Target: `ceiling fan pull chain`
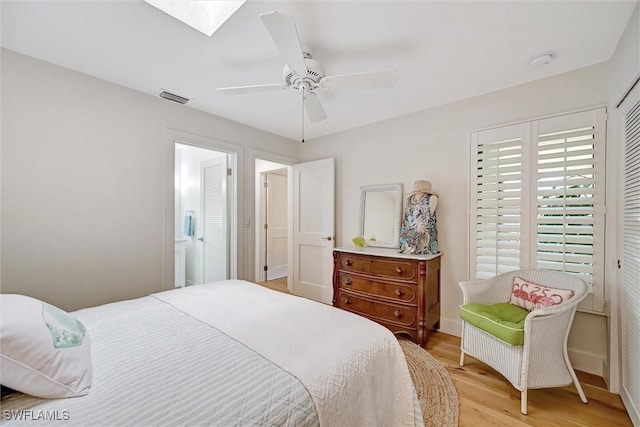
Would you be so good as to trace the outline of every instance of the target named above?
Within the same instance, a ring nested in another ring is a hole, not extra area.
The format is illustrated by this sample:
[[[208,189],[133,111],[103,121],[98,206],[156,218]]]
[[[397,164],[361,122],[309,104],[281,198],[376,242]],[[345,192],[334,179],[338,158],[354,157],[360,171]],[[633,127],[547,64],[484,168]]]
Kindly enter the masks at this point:
[[[304,104],[305,92],[304,94],[305,89],[303,85],[301,92],[302,101],[301,116],[301,130],[302,134],[301,141],[303,143],[305,142],[304,137]]]

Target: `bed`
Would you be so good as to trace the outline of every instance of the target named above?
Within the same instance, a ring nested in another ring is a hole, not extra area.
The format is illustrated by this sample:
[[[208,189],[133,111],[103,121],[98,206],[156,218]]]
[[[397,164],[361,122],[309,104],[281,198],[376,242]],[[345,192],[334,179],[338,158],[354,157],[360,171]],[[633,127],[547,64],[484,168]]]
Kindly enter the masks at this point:
[[[91,338],[92,386],[85,396],[60,399],[43,399],[20,393],[7,394],[2,400],[2,425],[36,425],[48,416],[48,424],[61,425],[293,425],[298,426],[423,425],[422,416],[402,351],[394,335],[385,328],[359,316],[305,299],[270,290],[245,281],[228,280],[152,294],[147,297],[80,310],[72,313],[86,328]]]

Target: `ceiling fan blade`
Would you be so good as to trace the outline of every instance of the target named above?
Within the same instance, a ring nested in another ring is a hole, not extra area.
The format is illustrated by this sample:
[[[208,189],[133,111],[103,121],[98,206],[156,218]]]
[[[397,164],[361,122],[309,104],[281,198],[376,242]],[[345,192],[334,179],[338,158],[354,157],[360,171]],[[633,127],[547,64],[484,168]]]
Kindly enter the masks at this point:
[[[223,93],[230,94],[235,94],[252,93],[269,91],[282,90],[289,88],[286,84],[279,84],[272,84],[254,85],[233,87],[229,87],[217,88],[216,90]]]
[[[291,16],[274,11],[275,12],[265,13],[260,15],[262,21],[282,56],[284,61],[295,74],[299,76],[307,76],[307,70],[302,51],[302,47],[299,38],[294,18]]]
[[[320,87],[327,89],[358,89],[381,88],[391,88],[397,83],[399,76],[397,70],[393,70],[347,74],[330,76],[326,76],[320,80]]]
[[[305,109],[308,117],[311,122],[317,122],[322,121],[327,119],[327,116],[317,95],[313,92],[308,92],[305,96]]]

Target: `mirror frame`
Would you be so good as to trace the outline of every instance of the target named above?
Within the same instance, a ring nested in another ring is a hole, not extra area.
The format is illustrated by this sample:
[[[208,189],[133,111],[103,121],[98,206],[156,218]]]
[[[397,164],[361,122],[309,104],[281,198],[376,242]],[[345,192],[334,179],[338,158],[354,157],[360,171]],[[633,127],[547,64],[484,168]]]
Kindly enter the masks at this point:
[[[396,183],[392,184],[370,185],[361,187],[360,206],[360,235],[364,237],[366,193],[371,192],[392,191],[395,199],[394,214],[394,233],[392,242],[378,241],[366,241],[366,246],[375,247],[399,248],[400,227],[401,223],[403,200],[403,187],[401,183]]]

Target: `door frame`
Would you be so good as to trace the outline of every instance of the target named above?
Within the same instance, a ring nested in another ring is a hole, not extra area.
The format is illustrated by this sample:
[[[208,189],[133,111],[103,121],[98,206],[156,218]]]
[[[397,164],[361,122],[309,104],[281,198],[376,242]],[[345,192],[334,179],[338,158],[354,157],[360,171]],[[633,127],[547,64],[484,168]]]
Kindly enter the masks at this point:
[[[174,250],[175,242],[175,144],[179,143],[222,152],[230,155],[230,167],[232,171],[232,178],[229,182],[231,195],[229,199],[231,212],[228,225],[230,234],[229,255],[229,278],[243,277],[244,258],[241,250],[243,239],[243,228],[237,226],[243,221],[241,200],[238,193],[243,187],[243,150],[241,146],[220,140],[171,128],[165,128],[163,137],[164,141],[163,172],[163,203],[164,219],[163,223],[164,245],[163,249],[164,271],[164,290],[175,289],[175,254]]]
[[[268,281],[268,272],[264,268],[267,263],[268,240],[267,233],[262,225],[268,220],[267,204],[266,195],[267,191],[265,186],[267,177],[266,178],[267,171],[258,172],[256,169],[256,179],[259,179],[259,191],[256,189],[256,214],[255,218],[256,226],[256,281]]]
[[[268,174],[272,174],[276,171],[286,171],[287,184],[286,185],[287,207],[287,255],[289,251],[290,235],[292,225],[290,213],[290,206],[289,198],[291,191],[290,187],[291,183],[290,177],[292,166],[289,165],[279,164],[281,167],[277,169],[261,171],[255,175],[259,181],[259,188],[256,189],[256,206],[259,207],[256,211],[256,244],[257,248],[256,255],[256,281],[266,281],[269,275],[264,271],[264,266],[269,264],[267,261],[269,248],[268,240],[269,232],[265,232],[263,225],[265,222],[269,225],[268,208],[268,200],[269,188],[264,186]],[[287,266],[290,273],[289,261],[287,258]]]
[[[245,229],[248,236],[245,240],[245,256],[244,260],[245,264],[246,280],[251,281],[257,281],[260,277],[260,257],[259,236],[256,234],[261,231],[256,224],[259,217],[259,211],[261,207],[259,195],[260,195],[260,175],[256,173],[256,159],[277,163],[284,165],[288,168],[288,200],[289,246],[288,262],[290,266],[290,270],[289,274],[291,274],[292,258],[291,252],[292,246],[292,239],[291,234],[293,227],[292,217],[293,213],[293,208],[291,197],[293,191],[292,178],[292,171],[293,165],[299,162],[297,159],[260,150],[251,148],[246,148],[245,167],[249,174],[249,179],[255,184],[246,186],[245,197],[245,206],[253,208],[246,209],[248,215],[243,223]],[[288,281],[288,290],[292,292],[292,281]]]

